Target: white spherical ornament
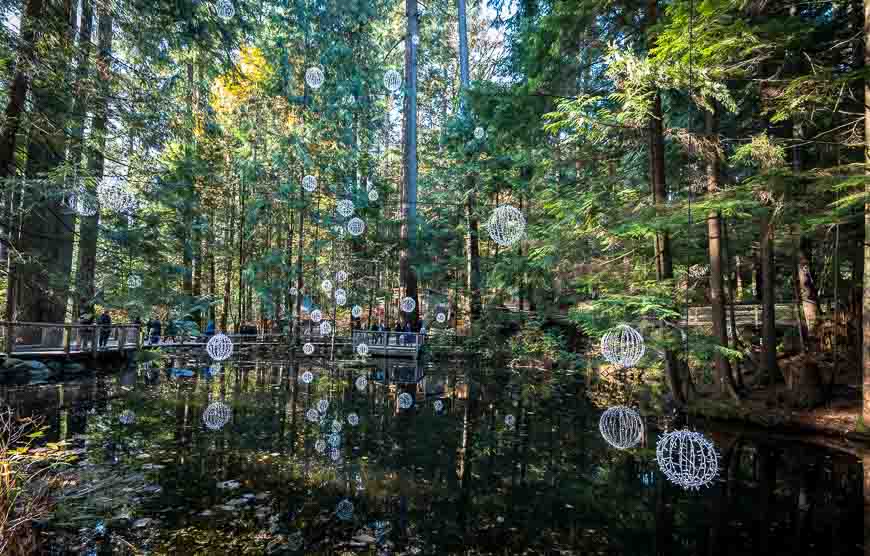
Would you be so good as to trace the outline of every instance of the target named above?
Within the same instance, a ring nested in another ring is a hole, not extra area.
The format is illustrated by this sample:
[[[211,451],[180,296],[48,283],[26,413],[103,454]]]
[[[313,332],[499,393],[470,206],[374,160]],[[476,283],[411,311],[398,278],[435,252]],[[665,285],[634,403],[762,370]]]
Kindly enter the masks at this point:
[[[361,356],[367,356],[369,353],[369,349],[368,345],[364,343],[360,343],[357,347],[356,350],[357,354]]]
[[[327,441],[330,446],[334,448],[338,448],[341,444],[341,435],[337,433],[332,433],[327,437]]]
[[[370,202],[377,202],[379,198],[379,193],[375,190],[373,189],[368,192],[368,198]]]
[[[79,186],[75,193],[73,201],[71,204],[79,216],[86,217],[90,217],[96,215],[99,210],[99,203],[96,195],[83,186]]]
[[[310,316],[310,320],[315,324],[321,322],[322,318],[322,312],[318,309],[316,309],[311,312]]]
[[[363,391],[367,388],[368,382],[367,378],[364,376],[360,376],[356,379],[355,383],[356,387],[359,391]]]
[[[303,353],[306,355],[311,355],[314,353],[315,349],[314,345],[310,343],[305,343],[303,346]]]
[[[120,414],[119,418],[119,422],[124,425],[129,425],[135,422],[136,417],[134,412],[130,410],[125,410]]]
[[[319,412],[316,409],[312,408],[306,412],[306,419],[311,422],[315,423],[319,422],[320,418]]]
[[[346,304],[347,293],[345,289],[341,288],[337,288],[334,294],[337,300],[338,297],[343,297]],[[339,305],[344,305],[344,303],[340,303]]]
[[[345,499],[340,502],[337,506],[336,511],[336,515],[340,520],[344,521],[348,521],[353,518],[354,508],[353,504],[349,500]]]
[[[327,279],[324,279],[321,284],[321,288],[323,292],[328,293],[330,293],[333,288],[333,284],[331,280]]]
[[[301,376],[300,380],[304,383],[308,384],[312,383],[314,379],[314,374],[310,371],[305,371]]]
[[[348,221],[347,226],[347,231],[353,236],[357,237],[363,234],[365,230],[365,223],[361,218],[355,217]]]
[[[447,316],[444,312],[440,312],[436,314],[436,322],[440,324],[444,324],[447,320]]]
[[[289,289],[290,296],[296,296],[298,295],[298,291],[297,287],[294,286]]]
[[[605,333],[601,340],[601,347],[602,353],[605,359],[612,364],[622,368],[630,368],[637,364],[644,354],[645,350],[645,346],[643,338],[640,334],[630,326],[622,324],[612,329]]]
[[[315,449],[318,453],[322,453],[321,454],[325,452],[327,447],[326,441],[322,439],[318,439],[315,444]]]
[[[348,273],[344,270],[340,270],[335,274],[336,281],[340,283],[345,282],[348,278]]]
[[[401,88],[402,84],[402,78],[398,71],[391,69],[386,72],[383,79],[384,85],[387,90],[391,92],[397,92]]]
[[[325,321],[320,324],[320,332],[322,336],[327,336],[331,334],[333,329],[332,325],[327,321]]]
[[[361,306],[357,305],[356,305],[352,307],[351,313],[354,318],[360,318],[362,314],[363,310]]]
[[[209,404],[203,414],[202,419],[206,427],[212,430],[218,430],[224,427],[230,420],[232,415],[232,411],[230,407],[222,402],[218,401]]]
[[[399,395],[398,402],[400,409],[409,409],[413,404],[413,399],[411,395],[407,392],[403,392],[403,393]]]
[[[415,310],[416,306],[416,301],[410,297],[406,297],[401,300],[400,305],[401,310],[406,313],[411,313]]]
[[[359,416],[355,413],[350,413],[347,417],[347,421],[350,426],[358,426],[360,419],[359,421]]]
[[[324,414],[328,410],[329,404],[328,400],[324,399],[320,399],[317,403],[316,407],[319,413]]]
[[[217,4],[217,16],[224,20],[228,20],[233,18],[235,14],[235,8],[230,0],[219,0]]]
[[[130,289],[136,289],[141,287],[143,282],[142,277],[137,274],[133,274],[128,277],[127,284]]]
[[[316,191],[317,185],[317,178],[312,175],[306,175],[302,181],[302,186],[305,191],[312,192]]]
[[[479,140],[480,140],[484,139],[486,135],[486,130],[482,127],[479,126],[475,128],[474,133],[474,137]]]
[[[607,409],[601,416],[599,423],[599,429],[602,436],[608,443],[615,448],[622,450],[633,448],[642,440],[644,429],[644,423],[639,413],[632,408],[623,406],[615,406]]]
[[[347,298],[346,295],[342,294],[336,294],[335,299],[336,305],[341,307],[345,306],[347,302]]]
[[[334,433],[340,433],[342,429],[342,424],[340,420],[334,419],[332,422],[331,426]]]
[[[330,457],[332,461],[337,462],[341,457],[340,451],[336,448],[332,448],[330,452]]]
[[[347,199],[343,199],[338,202],[336,209],[339,214],[344,217],[349,217],[353,214],[354,210],[354,205],[352,201]]]
[[[305,80],[308,86],[315,90],[320,89],[324,83],[325,79],[323,70],[318,67],[310,67],[306,72],[305,76]]]
[[[716,478],[718,471],[719,458],[714,445],[701,434],[696,432],[685,430],[667,432],[659,438],[656,447],[656,459],[661,470],[667,479],[685,489],[696,489],[708,485]]]
[[[514,415],[512,414],[507,414],[504,419],[504,423],[505,425],[508,429],[512,429],[515,427],[516,423],[516,419]]]
[[[413,34],[411,39],[412,43],[414,46],[418,46],[420,43],[420,39],[419,35],[415,34]]]
[[[433,405],[433,407],[436,413],[440,413],[443,409],[444,408],[444,404],[442,400],[436,400]]]
[[[501,205],[494,210],[488,221],[486,226],[490,236],[494,242],[503,247],[508,247],[521,240],[525,236],[526,223],[525,219],[521,211],[510,205]]]
[[[230,338],[224,334],[220,333],[209,339],[206,345],[206,351],[213,360],[220,361],[228,359],[233,354],[233,344]]]

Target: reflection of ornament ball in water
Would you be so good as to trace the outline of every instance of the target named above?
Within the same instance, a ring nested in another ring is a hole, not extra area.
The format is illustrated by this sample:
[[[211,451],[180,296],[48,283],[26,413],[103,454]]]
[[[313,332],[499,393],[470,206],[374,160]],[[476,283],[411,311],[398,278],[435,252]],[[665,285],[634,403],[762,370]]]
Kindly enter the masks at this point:
[[[400,409],[409,409],[413,404],[413,399],[409,393],[405,392],[399,395],[398,402]]]
[[[718,473],[719,458],[714,445],[701,434],[693,431],[679,430],[666,433],[659,438],[656,447],[656,459],[661,470],[667,479],[685,489],[696,489],[708,485],[714,480]]]
[[[364,343],[360,343],[356,348],[357,354],[361,356],[365,356],[369,354],[369,349],[368,345]]]
[[[391,92],[396,92],[401,88],[402,84],[402,78],[398,71],[391,69],[386,72],[383,79],[384,85],[387,90]]]
[[[209,339],[206,345],[206,351],[211,358],[217,361],[222,361],[227,359],[233,354],[233,344],[230,338],[224,334],[220,333]]]
[[[302,374],[301,378],[301,381],[306,384],[310,384],[314,379],[314,374],[310,371],[306,371]]]
[[[352,309],[351,313],[354,318],[358,318],[362,315],[363,309],[359,305],[355,305]]]
[[[331,324],[327,321],[325,321],[320,324],[320,331],[321,335],[325,336],[331,334],[333,329]]]
[[[235,8],[230,0],[219,0],[217,6],[217,16],[224,20],[228,20],[233,18],[235,14]]]
[[[333,448],[330,452],[330,457],[333,461],[337,461],[339,460],[341,456],[340,452],[337,448]]]
[[[340,270],[336,273],[335,277],[337,282],[341,283],[347,280],[348,278],[348,273],[344,270]]]
[[[322,453],[321,454],[325,452],[327,447],[326,442],[322,439],[318,439],[315,444],[315,449],[318,453]]]
[[[128,287],[131,289],[136,289],[142,286],[143,281],[141,276],[137,274],[133,274],[128,277]]]
[[[637,445],[642,440],[644,427],[642,418],[637,411],[629,407],[621,406],[607,408],[600,418],[599,423],[599,429],[602,436],[611,446],[621,450],[629,449]]]
[[[353,236],[357,237],[363,234],[365,230],[365,225],[364,221],[357,217],[353,217],[347,224],[347,231]]]
[[[314,192],[317,187],[317,178],[312,175],[308,175],[303,178],[302,182],[302,186],[305,191],[310,192]]]
[[[328,400],[324,399],[322,399],[318,401],[316,406],[319,413],[323,414],[324,413],[328,410],[329,404]]]
[[[505,247],[509,247],[523,238],[525,234],[526,224],[525,218],[520,210],[510,205],[501,205],[494,210],[486,224],[488,232],[492,240],[499,245]]]
[[[210,366],[208,370],[208,374],[211,376],[216,376],[220,374],[222,370],[221,365],[220,363],[214,363],[216,364]]]
[[[310,315],[310,320],[314,323],[319,323],[322,319],[322,312],[318,309],[313,310]]]
[[[436,320],[439,324],[443,324],[447,321],[447,316],[444,312],[440,312],[436,314]]]
[[[298,295],[298,291],[297,287],[294,286],[290,288],[289,292],[291,296],[295,296]]]
[[[232,415],[232,412],[229,406],[220,401],[216,401],[208,405],[202,417],[204,423],[206,427],[212,430],[218,430],[224,427],[229,421]]]
[[[370,202],[377,202],[379,198],[379,193],[375,190],[373,189],[368,192],[368,198]]]
[[[342,428],[342,424],[340,420],[334,419],[331,425],[333,432],[337,433],[341,432]]]
[[[132,424],[135,420],[135,413],[130,410],[125,410],[120,414],[119,418],[119,422],[124,425],[128,425]]]
[[[357,426],[359,423],[359,416],[355,413],[350,413],[347,417],[347,421],[349,425],[353,426]]]
[[[349,217],[353,214],[354,210],[354,205],[352,201],[346,199],[340,200],[337,205],[337,211],[341,216],[345,217]]]
[[[320,418],[320,414],[319,413],[316,409],[312,408],[306,412],[306,417],[310,422],[315,423],[319,422]]]
[[[332,291],[333,285],[332,281],[328,279],[324,279],[321,284],[321,289],[326,293],[328,293]]]
[[[305,343],[303,346],[303,353],[306,355],[311,355],[314,353],[315,349],[314,345],[310,343]]]
[[[306,82],[311,89],[318,90],[323,84],[325,79],[324,72],[318,67],[311,67],[306,71],[305,78]]]
[[[347,521],[351,520],[353,518],[354,508],[353,504],[349,500],[345,499],[340,502],[337,506],[336,511],[336,515],[340,520]]]
[[[367,388],[368,382],[367,378],[364,376],[360,376],[356,379],[355,384],[356,386],[359,391],[363,391]]]
[[[331,447],[336,448],[340,446],[342,438],[340,434],[336,433],[331,433],[327,438],[328,443]]]
[[[602,353],[605,359],[612,364],[624,368],[630,368],[637,364],[642,357],[645,351],[645,346],[643,337],[638,332],[628,325],[622,324],[612,329],[605,333],[601,340],[601,347]]]
[[[474,137],[479,140],[484,139],[486,135],[486,130],[482,127],[479,126],[475,128],[474,133]]]
[[[346,305],[347,301],[347,295],[345,290],[339,287],[335,292],[335,301],[338,306],[342,306]]]
[[[441,400],[436,400],[433,405],[435,411],[439,413],[443,410],[444,406],[443,401]]]
[[[414,46],[418,46],[420,43],[420,39],[419,35],[415,34],[413,34],[411,39],[412,43]]]
[[[510,414],[509,414],[505,416],[504,421],[506,427],[510,429],[514,428],[516,423],[516,419],[514,415]]]
[[[406,297],[401,300],[400,307],[402,311],[407,313],[411,313],[415,310],[416,306],[416,302],[412,297]]]

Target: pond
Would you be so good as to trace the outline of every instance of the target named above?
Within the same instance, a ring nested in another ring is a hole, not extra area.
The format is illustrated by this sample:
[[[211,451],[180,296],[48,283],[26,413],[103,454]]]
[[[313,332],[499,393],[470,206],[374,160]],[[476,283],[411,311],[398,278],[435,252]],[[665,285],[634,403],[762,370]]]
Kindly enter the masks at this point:
[[[466,362],[386,369],[328,368],[307,361],[238,363],[178,373],[164,367],[130,367],[58,384],[0,386],[0,401],[23,413],[45,415],[49,429],[46,441],[62,441],[79,455],[77,474],[96,485],[89,495],[62,505],[52,520],[42,524],[43,541],[51,553],[254,554],[619,554],[632,555],[863,554],[864,530],[861,453],[832,450],[812,443],[706,422],[687,423],[714,442],[721,455],[719,476],[710,488],[686,491],[666,481],[656,465],[655,442],[663,427],[684,426],[678,419],[646,415],[646,435],[639,447],[622,452],[604,442],[597,425],[603,408],[595,404],[581,375],[496,369],[469,370]],[[402,378],[401,384],[384,384],[384,376]]]

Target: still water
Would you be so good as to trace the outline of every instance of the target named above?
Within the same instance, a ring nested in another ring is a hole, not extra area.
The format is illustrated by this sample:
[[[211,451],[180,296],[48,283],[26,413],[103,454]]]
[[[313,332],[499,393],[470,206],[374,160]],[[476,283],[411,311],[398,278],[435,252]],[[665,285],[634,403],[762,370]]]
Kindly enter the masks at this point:
[[[45,549],[54,554],[390,554],[842,555],[863,554],[862,452],[828,449],[809,442],[704,422],[687,423],[714,441],[721,455],[719,479],[709,488],[688,492],[668,483],[657,469],[654,444],[661,428],[686,424],[646,414],[646,437],[639,448],[620,452],[604,442],[597,427],[603,404],[590,394],[581,376],[529,370],[473,370],[459,363],[387,369],[390,384],[384,384],[385,369],[326,368],[313,363],[263,362],[225,365],[219,369],[190,367],[192,377],[163,368],[132,367],[57,384],[0,386],[0,401],[25,414],[44,415],[50,428],[47,441],[63,441],[79,458],[76,472],[94,491],[64,505],[42,531]]]

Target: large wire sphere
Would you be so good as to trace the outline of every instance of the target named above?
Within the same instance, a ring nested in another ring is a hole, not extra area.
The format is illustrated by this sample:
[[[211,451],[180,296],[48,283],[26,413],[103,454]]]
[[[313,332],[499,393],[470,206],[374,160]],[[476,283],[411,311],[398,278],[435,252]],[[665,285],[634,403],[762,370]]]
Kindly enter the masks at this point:
[[[134,412],[130,410],[124,410],[119,416],[119,422],[124,425],[129,425],[135,422],[136,417]]]
[[[357,354],[361,356],[367,356],[369,353],[369,349],[368,345],[364,343],[359,343],[356,349]]]
[[[347,199],[343,199],[338,202],[336,210],[341,216],[345,217],[349,217],[353,214],[354,210],[354,205],[352,201]]]
[[[368,192],[368,198],[370,202],[377,202],[379,198],[379,195],[377,191],[373,189]]]
[[[310,371],[305,371],[301,376],[300,380],[304,383],[308,384],[312,383],[314,379],[314,374]]]
[[[333,329],[332,325],[327,321],[325,321],[320,324],[320,331],[321,335],[326,336],[331,334]]]
[[[324,279],[321,284],[321,288],[325,293],[329,293],[333,289],[333,285],[332,281],[328,279]]]
[[[436,314],[436,322],[440,324],[444,324],[447,320],[447,316],[444,312],[440,312]]]
[[[337,505],[336,510],[336,515],[340,520],[344,521],[348,521],[352,519],[354,511],[354,507],[353,503],[346,499],[344,499]]]
[[[516,423],[516,419],[514,415],[512,414],[507,414],[504,419],[504,423],[505,425],[508,429],[512,429],[515,427]]]
[[[336,448],[332,448],[330,451],[330,457],[333,462],[337,462],[340,460],[341,456],[340,450]]]
[[[206,352],[213,360],[220,361],[228,359],[233,354],[233,344],[231,339],[224,334],[220,333],[209,339],[206,345]]]
[[[305,76],[305,80],[309,87],[315,90],[320,89],[324,83],[325,77],[323,70],[318,67],[311,67],[307,69]]]
[[[605,333],[601,340],[601,347],[602,353],[605,359],[612,364],[624,368],[630,368],[637,364],[644,354],[645,350],[644,340],[640,333],[628,325],[621,324]]]
[[[234,17],[235,13],[235,8],[230,0],[219,0],[217,4],[217,14],[221,19],[228,20]]]
[[[74,200],[72,204],[77,214],[83,217],[90,217],[96,215],[99,210],[99,204],[97,196],[82,185],[76,189]]]
[[[328,444],[335,449],[341,445],[341,435],[336,432],[331,433],[333,434],[328,435],[327,440]]]
[[[340,297],[344,297],[346,302],[347,293],[345,289],[341,288],[337,288],[334,294],[336,298]]]
[[[355,413],[350,413],[347,417],[347,421],[350,426],[358,426],[358,425],[360,421],[359,416]]]
[[[364,376],[360,376],[356,379],[355,383],[356,387],[359,391],[363,391],[367,388],[368,382],[367,378]]]
[[[329,401],[325,399],[321,399],[317,402],[316,407],[319,413],[324,414],[328,410],[329,406]]]
[[[643,436],[644,426],[641,416],[635,409],[624,406],[616,406],[607,409],[601,416],[599,422],[599,429],[602,436],[610,445],[617,449],[624,450],[632,448],[640,442]]]
[[[712,442],[706,439],[702,434],[684,429],[666,433],[659,438],[656,447],[656,456],[659,467],[667,479],[685,489],[696,489],[710,484],[718,474],[719,456]]]
[[[320,418],[320,413],[316,409],[312,408],[306,412],[306,419],[311,422],[315,423],[319,422]]]
[[[331,424],[331,427],[334,433],[340,433],[342,429],[342,422],[336,419],[334,419]]]
[[[141,276],[137,274],[133,274],[128,277],[127,284],[130,289],[136,289],[142,286],[143,281]]]
[[[401,88],[402,84],[402,77],[398,71],[391,69],[384,74],[383,82],[386,89],[391,92],[397,92]]]
[[[436,413],[440,413],[443,409],[444,408],[444,404],[442,400],[436,400],[433,405],[434,410]]]
[[[305,343],[303,346],[303,353],[306,355],[311,355],[314,353],[315,349],[314,345],[311,343]]]
[[[413,399],[411,395],[407,392],[403,392],[403,393],[399,395],[398,404],[401,409],[409,409],[413,404]]]
[[[314,324],[321,322],[322,318],[322,312],[318,309],[314,309],[310,314],[310,319]]]
[[[365,230],[365,223],[361,218],[355,217],[348,221],[347,226],[347,231],[353,236],[357,237],[363,234]]]
[[[315,443],[315,449],[318,453],[322,453],[321,454],[325,452],[327,447],[326,441],[323,439],[318,439]]]
[[[404,297],[400,303],[400,307],[403,312],[407,313],[411,313],[415,310],[416,306],[416,301],[411,297]]]
[[[224,427],[230,420],[232,415],[232,411],[230,407],[222,402],[216,401],[209,404],[206,408],[203,414],[202,419],[205,426],[211,430],[218,430]]]
[[[479,140],[480,140],[484,139],[486,135],[486,130],[482,127],[479,126],[475,128],[474,133],[474,137]]]
[[[522,239],[525,235],[526,223],[524,216],[520,210],[510,205],[501,205],[494,210],[489,219],[486,226],[491,239],[499,245],[505,247],[509,247]]]
[[[357,318],[361,317],[363,311],[362,307],[358,305],[354,305],[351,311],[352,317]]]
[[[337,282],[342,283],[340,282],[345,282],[348,278],[348,273],[344,270],[340,270],[336,272],[335,278]]]
[[[112,176],[101,179],[98,189],[98,195],[101,205],[106,207],[112,211],[125,214],[133,211],[137,204],[135,197],[129,192],[125,188],[120,178]]]
[[[314,192],[317,187],[317,178],[312,175],[306,175],[302,181],[302,186],[305,191],[310,192]]]
[[[411,41],[414,46],[418,46],[420,43],[420,39],[419,35],[415,34],[411,36]]]
[[[335,298],[336,305],[341,307],[345,306],[347,302],[347,298],[346,294],[342,294],[336,293]]]
[[[289,292],[291,296],[295,296],[298,295],[298,291],[297,287],[293,286],[289,289]]]

